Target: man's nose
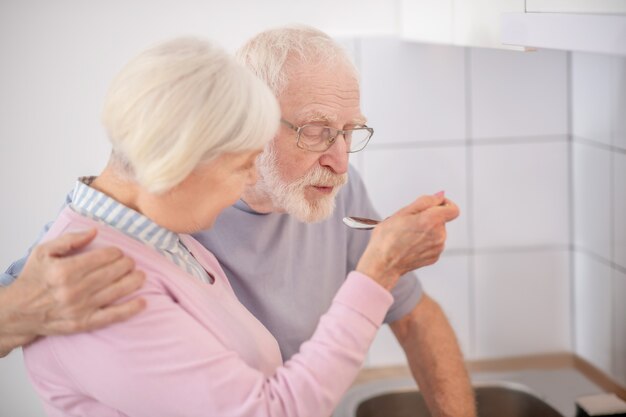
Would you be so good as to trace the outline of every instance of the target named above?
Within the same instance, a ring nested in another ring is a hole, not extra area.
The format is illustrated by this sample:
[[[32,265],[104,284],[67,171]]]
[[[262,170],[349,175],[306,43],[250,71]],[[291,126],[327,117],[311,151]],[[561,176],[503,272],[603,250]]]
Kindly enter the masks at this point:
[[[335,138],[331,147],[324,152],[319,159],[320,165],[330,168],[334,172],[338,174],[343,174],[347,172],[348,168],[348,163],[349,155],[344,135],[340,133]]]

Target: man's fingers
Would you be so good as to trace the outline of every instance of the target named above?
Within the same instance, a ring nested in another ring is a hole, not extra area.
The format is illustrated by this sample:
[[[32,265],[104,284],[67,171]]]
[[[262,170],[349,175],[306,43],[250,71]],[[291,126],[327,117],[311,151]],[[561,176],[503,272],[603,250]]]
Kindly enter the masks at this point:
[[[43,252],[51,256],[63,256],[77,249],[79,249],[87,245],[93,240],[97,233],[96,228],[92,228],[82,232],[67,233],[58,238],[52,240],[41,245]]]
[[[88,320],[85,325],[86,326],[85,331],[101,328],[115,323],[124,321],[137,314],[145,308],[146,304],[145,299],[137,298],[121,304],[111,306],[97,310]]]
[[[145,274],[140,271],[134,271],[114,283],[105,287],[96,294],[91,297],[91,302],[94,307],[103,307],[108,306],[122,298],[131,294],[140,288],[143,284],[145,280]]]
[[[458,206],[450,200],[446,199],[443,204],[432,208],[429,210],[435,211],[439,213],[443,216],[443,220],[446,222],[452,221],[458,217],[460,213]]]
[[[425,195],[418,198],[415,201],[399,210],[395,215],[405,215],[416,214],[428,209],[429,208],[437,206],[441,204],[445,201],[445,196],[441,193],[433,195]]]
[[[124,256],[123,252],[119,249],[114,247],[108,247],[89,250],[69,257],[58,259],[59,262],[63,262],[66,271],[79,271],[83,277],[96,270],[109,266]]]
[[[125,320],[142,310],[145,306],[145,300],[137,298],[116,304],[120,299],[131,294],[141,287],[146,278],[142,271],[133,271],[121,279],[97,293],[85,299],[82,306],[64,310],[65,314],[48,323],[48,326],[39,333],[47,335],[70,334],[93,330],[116,322]]]
[[[103,265],[98,268],[91,271],[84,276],[80,283],[80,287],[79,291],[83,291],[86,294],[93,294],[97,293],[104,288],[123,278],[134,270],[135,264],[131,258],[123,256],[111,262]]]

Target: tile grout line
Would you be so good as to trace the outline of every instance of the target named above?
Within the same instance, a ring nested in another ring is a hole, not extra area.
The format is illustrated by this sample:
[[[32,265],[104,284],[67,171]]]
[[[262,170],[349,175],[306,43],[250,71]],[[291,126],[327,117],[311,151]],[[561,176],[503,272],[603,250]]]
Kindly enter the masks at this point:
[[[614,101],[612,96],[609,97],[610,125],[610,140],[611,146],[609,168],[609,188],[610,192],[609,217],[609,230],[610,260],[612,265],[616,264],[616,259],[615,240],[616,236],[615,229],[615,205],[616,201],[615,196],[616,191],[615,184],[615,167],[616,149],[615,144],[616,140],[615,125],[616,127],[615,113],[612,108]],[[617,353],[617,324],[615,296],[617,274],[615,268],[611,268],[610,287],[611,298],[609,302],[611,306],[611,340],[610,344],[612,352],[610,356],[610,366],[611,374],[616,375]],[[609,87],[616,84],[613,79],[615,72],[615,64],[612,60],[611,73],[609,80]]]
[[[469,308],[470,337],[469,344],[469,354],[472,358],[477,356],[477,341],[476,302],[475,250],[474,209],[474,191],[473,186],[474,182],[473,171],[473,156],[472,137],[473,133],[472,118],[472,108],[471,101],[472,97],[471,78],[471,49],[465,46],[464,51],[465,111],[465,141],[466,163],[467,202],[468,218],[467,227],[469,248],[468,265],[468,282],[469,292],[468,296]]]
[[[445,250],[442,256],[460,256],[483,255],[517,254],[540,252],[567,252],[572,248],[566,244],[559,245],[557,244],[552,245],[548,244],[549,245],[512,246],[506,247],[495,246],[493,247],[475,248],[466,247],[464,248],[450,248]],[[622,268],[619,265],[615,265],[616,269]],[[599,256],[591,253],[590,256],[597,257]],[[603,264],[610,265],[606,260]],[[585,250],[581,248],[580,251],[584,252]],[[626,272],[626,267],[622,269]]]
[[[573,351],[577,352],[577,345],[576,306],[575,302],[576,298],[576,264],[575,260],[576,254],[574,250],[575,234],[575,180],[574,173],[575,169],[574,164],[573,119],[573,75],[572,52],[567,52],[567,59],[566,73],[567,83],[567,125],[568,143],[567,147],[568,157],[568,170],[569,230],[569,258],[570,308],[570,343]]]
[[[499,146],[527,144],[534,144],[557,143],[566,142],[569,140],[568,135],[535,135],[533,136],[516,136],[506,137],[478,138],[472,139],[472,146]],[[462,139],[446,139],[426,141],[406,142],[389,142],[373,144],[367,147],[369,149],[375,150],[386,149],[414,149],[425,148],[448,147],[459,147],[467,145],[467,138]]]
[[[607,144],[589,139],[585,137],[575,135],[571,135],[573,136],[573,141],[577,143],[583,144],[597,149],[604,150],[614,153],[622,154],[626,154],[626,149],[622,149],[622,148],[613,144]]]
[[[611,345],[612,351],[610,368],[613,374],[615,373],[617,361],[616,354],[617,356],[617,324],[615,296],[616,284],[616,270],[613,266],[611,269],[611,277],[610,281],[611,297],[610,301],[611,305]],[[610,250],[611,264],[615,266],[615,228],[614,230],[615,222],[615,178],[614,174],[615,168],[615,152],[611,152],[610,159],[610,175],[609,179],[610,199],[610,213],[609,217],[610,225]]]
[[[626,273],[626,267],[620,265],[604,257],[585,247],[579,245],[575,245],[573,250],[584,254],[588,256],[597,262],[611,269],[622,273]]]

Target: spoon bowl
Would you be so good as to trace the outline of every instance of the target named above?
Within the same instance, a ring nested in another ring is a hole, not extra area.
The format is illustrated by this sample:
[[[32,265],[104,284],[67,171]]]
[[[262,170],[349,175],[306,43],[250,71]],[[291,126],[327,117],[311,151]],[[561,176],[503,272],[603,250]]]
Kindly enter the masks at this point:
[[[373,228],[382,221],[367,218],[352,216],[348,216],[343,218],[343,223],[347,226],[354,229],[361,230],[369,230],[373,229]]]

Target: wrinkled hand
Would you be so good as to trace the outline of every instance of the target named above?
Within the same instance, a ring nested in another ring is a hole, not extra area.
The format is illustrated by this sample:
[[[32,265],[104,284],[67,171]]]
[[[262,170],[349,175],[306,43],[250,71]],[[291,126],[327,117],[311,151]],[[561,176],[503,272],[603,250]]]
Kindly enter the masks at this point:
[[[389,289],[393,288],[400,276],[415,269],[435,263],[438,259],[444,248],[446,237],[446,223],[458,217],[459,209],[452,201],[445,198],[441,192],[436,195],[423,196],[385,220],[374,228],[370,241],[357,266],[356,270],[371,277],[385,288]]]
[[[92,330],[125,320],[142,310],[145,305],[144,299],[136,299],[118,304],[112,303],[142,287],[145,278],[142,272],[134,270],[134,262],[116,248],[97,249],[75,254],[76,250],[84,247],[92,241],[96,234],[96,229],[81,233],[70,233],[35,247],[18,279],[4,291],[10,291],[15,313],[1,331],[5,336],[12,335],[19,338],[22,345],[25,337],[32,339],[38,335],[67,334]]]

